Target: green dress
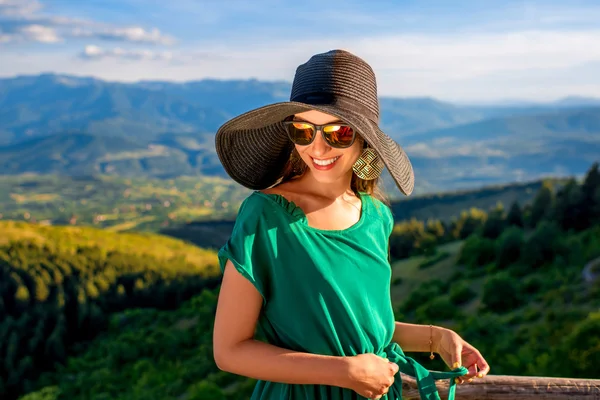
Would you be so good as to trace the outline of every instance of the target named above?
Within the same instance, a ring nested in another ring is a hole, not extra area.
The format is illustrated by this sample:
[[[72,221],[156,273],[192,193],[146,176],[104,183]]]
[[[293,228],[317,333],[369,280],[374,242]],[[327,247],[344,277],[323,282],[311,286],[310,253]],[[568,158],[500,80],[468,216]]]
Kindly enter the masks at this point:
[[[400,371],[416,378],[422,399],[440,399],[433,380],[449,378],[452,398],[455,390],[454,377],[465,375],[467,371],[463,366],[451,372],[435,372],[427,370],[410,357],[405,356],[399,345],[392,341],[395,325],[390,293],[391,273],[388,244],[393,225],[391,210],[378,200],[365,193],[360,194],[362,209],[359,221],[349,228],[342,230],[321,230],[309,226],[303,210],[280,195],[256,191],[246,198],[240,207],[231,238],[217,253],[222,271],[228,258],[240,273],[254,285],[263,297],[263,306],[258,323],[258,328],[270,344],[296,351],[337,356],[351,356],[363,353],[374,353],[397,363]],[[287,384],[258,380],[251,399],[325,399],[336,400],[365,399],[352,390],[335,386]],[[401,400],[402,396],[401,378],[399,372],[385,399]]]

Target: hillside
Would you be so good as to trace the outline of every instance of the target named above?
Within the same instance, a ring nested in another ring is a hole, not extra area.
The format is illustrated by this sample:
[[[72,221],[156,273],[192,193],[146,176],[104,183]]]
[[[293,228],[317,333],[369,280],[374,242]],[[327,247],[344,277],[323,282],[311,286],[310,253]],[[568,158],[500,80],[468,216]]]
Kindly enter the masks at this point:
[[[478,186],[495,183],[538,179],[543,176],[558,176],[581,175],[589,164],[599,160],[600,148],[600,107],[581,109],[571,109],[532,116],[520,116],[496,118],[408,136],[403,139],[404,146],[414,165],[417,176],[425,180],[427,184],[437,188]]]
[[[239,204],[251,192],[227,180],[202,177],[183,177],[172,180],[134,178],[130,179],[108,176],[96,176],[64,177],[49,175],[0,176],[0,219],[35,222],[44,225],[94,226],[114,231],[138,231],[155,232],[192,242],[201,247],[217,249],[229,238]],[[542,184],[542,180],[527,183],[490,186],[472,190],[442,192],[434,195],[412,196],[399,201],[391,200],[391,207],[397,222],[414,218],[419,220],[438,219],[444,222],[459,217],[461,212],[472,207],[488,210],[501,203],[507,208],[516,201],[522,206],[529,204]],[[548,179],[557,189],[561,184],[560,180]]]
[[[223,219],[235,214],[241,201],[249,191],[236,185],[232,181],[213,177],[180,177],[172,180],[167,179],[124,178],[113,176],[82,176],[72,177],[52,175],[20,175],[18,176],[0,176],[0,218],[29,221],[44,224],[64,225],[69,224],[95,226],[117,231],[137,230],[142,231],[155,231],[172,225],[190,221]]]
[[[211,336],[216,292],[208,293],[217,287],[221,273],[206,259],[186,258],[191,249],[188,245],[153,235],[114,234],[93,229],[44,227],[6,222],[0,228],[16,241],[0,246],[0,277],[5,283],[0,289],[0,313],[4,320],[0,332],[0,352],[6,359],[0,366],[0,394],[9,400],[30,392],[26,400],[91,397],[127,399],[148,398],[151,389],[168,398],[207,398],[236,399],[247,398],[252,381],[218,371],[212,359]],[[395,226],[390,241],[391,257],[404,252],[409,244],[420,255],[404,260],[392,259],[391,294],[396,320],[444,326],[455,330],[484,354],[496,374],[592,378],[599,375],[597,364],[600,326],[600,281],[588,274],[584,266],[600,258],[600,171],[595,163],[581,183],[571,179],[554,191],[547,182],[537,192],[532,205],[522,209],[464,210],[459,219],[449,224],[424,225],[415,221]],[[445,370],[441,359],[429,360],[424,352],[413,356],[430,369]]]
[[[427,195],[410,197],[399,201],[391,201],[390,206],[397,224],[414,218],[420,221],[438,220],[446,224],[460,217],[462,212],[471,208],[475,208],[487,211],[501,204],[507,209],[516,202],[522,207],[530,204],[543,183],[541,180],[522,184],[511,184],[485,187],[474,190],[469,190],[439,193],[434,195]],[[161,229],[160,233],[191,242],[201,247],[210,248],[220,248],[225,242],[231,233],[234,223],[234,214],[231,217],[219,220],[204,221],[200,220],[181,224],[175,224]],[[557,190],[562,184],[561,180],[550,179],[545,182],[552,183]]]
[[[582,136],[600,132],[600,106],[594,107],[556,110],[550,113],[540,111],[531,115],[507,116],[491,118],[480,121],[463,124],[456,124],[452,127],[424,132],[414,135],[405,136],[403,140],[408,145],[418,141],[426,140],[431,141],[447,138],[459,138],[466,141],[475,141],[483,139],[505,139],[519,135],[525,135],[527,138],[545,136],[556,138],[564,138],[568,134],[570,138]]]
[[[289,100],[290,82],[265,82],[253,80],[236,80],[228,81],[206,80],[181,83],[145,81],[127,84],[62,75],[44,74],[0,79],[0,144],[15,143],[36,136],[74,130],[94,134],[120,135],[146,143],[162,133],[214,133],[219,125],[235,115],[266,104]],[[383,125],[400,133],[416,132],[448,126],[457,123],[481,119],[481,113],[464,109],[431,99],[397,99],[381,98]]]
[[[79,78],[49,74],[31,76],[0,80],[0,143],[13,143],[37,136],[41,136],[68,131],[78,131],[103,135],[117,135],[146,143],[160,133],[171,132],[212,132],[231,116],[224,111],[188,102],[164,91],[150,90],[135,85],[107,82],[91,78]]]
[[[225,176],[222,167],[214,168],[218,162],[217,156],[212,148],[200,145],[194,136],[171,136],[167,138],[160,138],[155,143],[144,145],[122,137],[93,135],[78,133],[63,133],[55,135],[40,137],[8,146],[0,147],[0,172],[13,175],[26,173],[45,174],[56,174],[70,176],[87,176],[101,174],[125,177],[145,177],[172,178],[184,175]]]
[[[266,104],[287,100],[290,84],[286,82],[265,82],[254,80],[236,80],[228,81],[206,80],[181,83],[146,81],[128,84],[61,75],[44,74],[0,80],[0,174],[43,173],[74,175],[98,173],[132,177],[172,178],[184,175],[197,176],[226,176],[214,151],[214,133],[221,124],[235,115]],[[407,150],[415,168],[416,180],[415,194],[433,193],[442,190],[473,188],[484,185],[528,181],[548,176],[581,175],[588,164],[596,160],[599,153],[600,110],[594,99],[566,99],[561,102],[533,105],[463,106],[428,98],[393,98],[381,97],[381,127]],[[394,188],[386,174],[389,189]]]
[[[494,375],[520,375],[595,378],[600,371],[594,363],[594,353],[588,350],[598,341],[593,332],[600,330],[600,316],[596,311],[600,305],[600,286],[593,288],[582,283],[580,265],[569,263],[568,269],[561,265],[549,263],[536,270],[513,268],[507,270],[515,283],[508,284],[505,279],[506,271],[500,271],[493,264],[479,267],[460,262],[465,243],[458,241],[437,249],[448,256],[423,268],[428,257],[417,257],[393,263],[392,297],[397,320],[413,323],[430,323],[451,328],[480,350],[490,364]],[[42,376],[31,389],[31,393],[19,400],[56,400],[64,398],[104,398],[133,400],[150,398],[199,400],[204,399],[240,400],[249,398],[255,381],[221,371],[214,364],[212,352],[212,331],[218,291],[205,291],[173,311],[143,310],[125,310],[112,316],[106,331],[91,343],[78,345],[67,365]],[[406,353],[428,368],[434,370],[448,370],[439,357],[430,361],[427,353]],[[598,234],[597,230],[564,239],[573,243],[584,243]],[[503,305],[493,293],[504,296],[508,290],[519,302]],[[567,352],[570,358],[580,362],[564,362]]]
[[[113,233],[92,228],[70,227],[46,227],[23,223],[0,222],[0,283],[0,351],[3,361],[0,365],[0,398],[9,400],[17,398],[19,394],[30,389],[33,382],[45,371],[51,371],[58,365],[64,365],[78,345],[90,341],[107,329],[110,315],[132,308],[176,309],[185,301],[207,289],[214,289],[221,279],[215,253],[195,247],[173,239],[153,234]]]
[[[103,253],[118,252],[141,257],[148,256],[163,262],[180,259],[197,266],[195,271],[204,273],[210,265],[214,274],[217,261],[215,252],[194,246],[170,237],[153,233],[129,232],[117,233],[90,227],[57,227],[10,221],[0,221],[0,230],[3,234],[0,238],[0,246],[6,246],[14,242],[27,242],[59,252],[72,252],[81,247],[100,247]]]
[[[459,216],[462,211],[473,207],[488,211],[499,203],[508,209],[515,201],[522,206],[529,204],[532,200],[544,181],[553,183],[556,187],[560,187],[561,179],[548,179],[523,183],[514,183],[502,185],[492,185],[470,190],[450,191],[427,195],[411,197],[398,201],[392,201],[390,205],[396,221],[407,220],[413,218],[420,220],[437,219],[447,222]]]

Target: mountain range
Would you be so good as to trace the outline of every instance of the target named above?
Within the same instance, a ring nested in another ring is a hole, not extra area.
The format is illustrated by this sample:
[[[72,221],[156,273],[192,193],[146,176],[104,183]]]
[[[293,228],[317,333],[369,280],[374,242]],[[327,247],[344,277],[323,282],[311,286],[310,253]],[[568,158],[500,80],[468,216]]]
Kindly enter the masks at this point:
[[[48,74],[0,79],[0,174],[53,173],[74,175],[103,173],[136,176],[171,177],[181,175],[224,175],[214,149],[214,135],[219,126],[233,116],[266,104],[289,100],[290,82],[266,82],[254,80],[205,80],[182,83],[151,81],[128,83],[109,82],[93,78]],[[505,103],[497,105],[460,105],[429,98],[400,98],[380,97],[381,128],[404,147],[413,163],[417,180],[416,193],[479,186],[485,184],[530,180],[549,175],[581,175],[600,155],[600,99],[571,97],[547,104]],[[391,187],[391,180],[386,176],[387,185]]]

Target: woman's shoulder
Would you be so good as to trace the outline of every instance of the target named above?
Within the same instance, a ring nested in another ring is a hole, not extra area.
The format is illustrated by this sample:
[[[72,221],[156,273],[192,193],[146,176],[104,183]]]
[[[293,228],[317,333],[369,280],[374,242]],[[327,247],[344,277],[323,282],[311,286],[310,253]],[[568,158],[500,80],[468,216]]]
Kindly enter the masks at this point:
[[[276,199],[275,193],[264,191],[257,190],[250,193],[241,203],[238,210],[238,217],[240,216],[247,215],[260,216],[264,214],[264,212],[271,210],[275,207]]]
[[[393,214],[391,209],[389,205],[385,202],[372,194],[364,193],[361,192],[360,195],[371,203],[372,207],[369,207],[370,212],[369,213],[371,218],[378,218],[384,221],[388,225],[393,226],[394,222]]]
[[[236,220],[250,220],[255,221],[261,219],[267,219],[272,220],[283,215],[295,215],[298,213],[297,208],[294,203],[288,200],[288,196],[280,191],[267,189],[263,190],[258,190],[254,191],[243,200],[239,208]]]
[[[364,192],[359,192],[359,194],[362,198],[367,199],[369,200],[372,205],[375,210],[387,213],[391,213],[391,209],[389,205],[383,200],[372,194],[371,194]]]
[[[258,195],[261,195],[268,198],[282,198],[286,199],[291,202],[298,202],[301,198],[303,193],[302,191],[295,182],[286,182],[281,184],[280,184],[273,187],[257,191]]]

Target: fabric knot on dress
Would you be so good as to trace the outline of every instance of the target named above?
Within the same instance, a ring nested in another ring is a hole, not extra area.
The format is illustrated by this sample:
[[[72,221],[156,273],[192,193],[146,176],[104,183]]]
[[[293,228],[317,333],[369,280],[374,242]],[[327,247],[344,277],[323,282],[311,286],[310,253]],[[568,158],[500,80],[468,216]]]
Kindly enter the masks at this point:
[[[455,400],[455,393],[456,383],[454,379],[467,374],[468,370],[463,366],[448,372],[432,371],[428,370],[412,358],[405,355],[398,343],[392,342],[379,355],[386,358],[399,366],[399,371],[416,379],[421,399],[426,400],[441,400],[434,380],[449,379],[450,386],[449,387],[448,400]],[[395,394],[402,398],[401,377],[397,386],[399,393]]]

